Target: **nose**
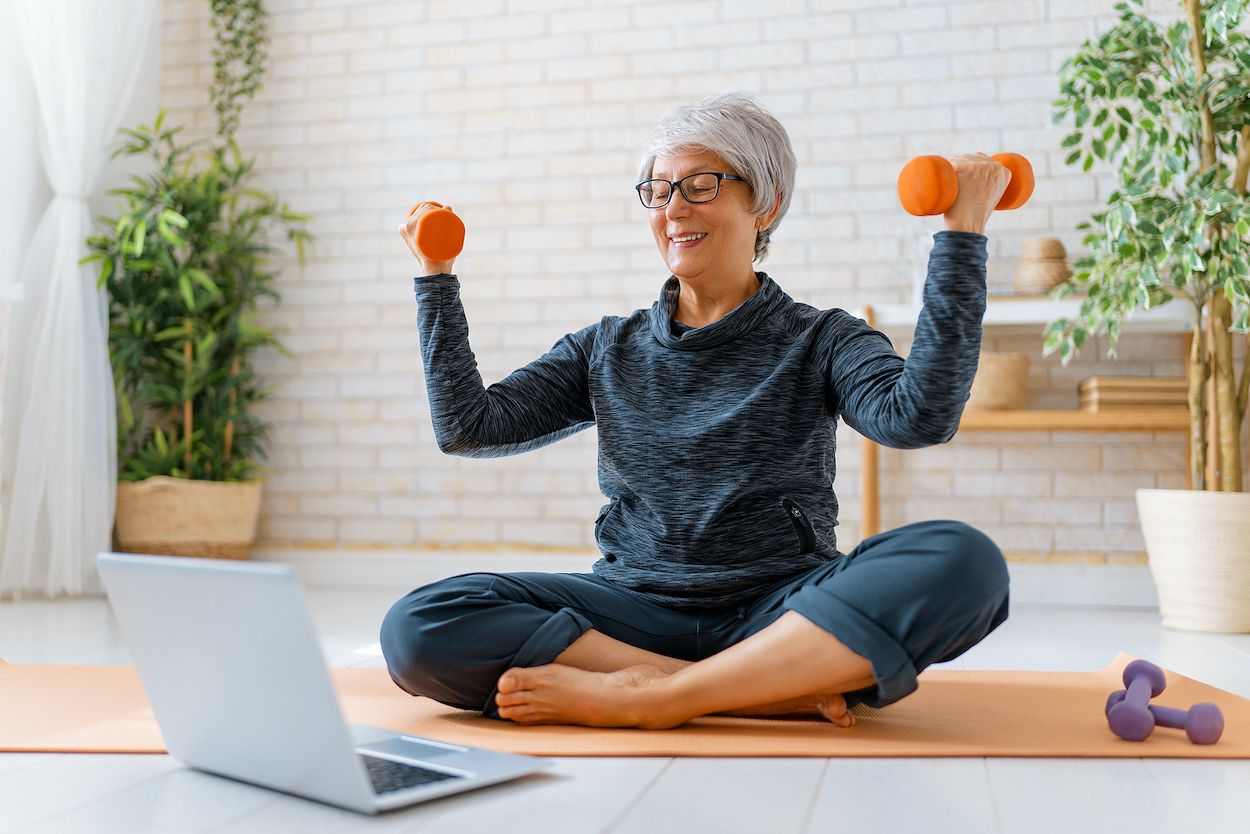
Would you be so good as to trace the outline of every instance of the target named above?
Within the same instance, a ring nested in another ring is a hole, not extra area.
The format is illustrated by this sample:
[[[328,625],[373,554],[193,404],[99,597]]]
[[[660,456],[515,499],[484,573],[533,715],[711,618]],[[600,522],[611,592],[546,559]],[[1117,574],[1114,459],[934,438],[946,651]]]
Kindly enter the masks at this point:
[[[669,202],[665,208],[666,216],[669,218],[684,216],[689,213],[691,204],[687,201],[679,189],[674,191]]]

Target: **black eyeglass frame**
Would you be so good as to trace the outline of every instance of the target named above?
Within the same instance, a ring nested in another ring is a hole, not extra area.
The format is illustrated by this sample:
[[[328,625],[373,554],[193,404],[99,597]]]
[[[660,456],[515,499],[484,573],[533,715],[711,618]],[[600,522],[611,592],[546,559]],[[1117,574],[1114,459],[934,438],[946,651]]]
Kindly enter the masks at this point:
[[[705,203],[714,200],[719,193],[720,184],[722,180],[733,180],[747,182],[746,178],[719,172],[706,171],[692,173],[678,180],[650,179],[639,182],[634,187],[645,209],[658,209],[667,206],[671,200],[673,195],[677,190],[681,191],[683,198],[692,203]],[[717,179],[716,189],[711,197],[705,200],[692,200],[685,191],[683,183],[690,178],[709,174],[714,175]],[[645,185],[653,182],[663,182],[672,186],[667,199],[662,205],[648,205],[641,192],[641,188]]]

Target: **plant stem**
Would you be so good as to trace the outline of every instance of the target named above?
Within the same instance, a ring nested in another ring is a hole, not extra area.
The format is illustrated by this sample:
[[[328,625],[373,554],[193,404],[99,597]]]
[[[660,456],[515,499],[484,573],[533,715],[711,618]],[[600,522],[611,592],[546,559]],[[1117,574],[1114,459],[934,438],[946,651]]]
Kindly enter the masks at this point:
[[[229,419],[226,423],[224,434],[223,478],[227,477],[229,471],[234,425],[233,419]],[[237,352],[232,358],[230,375],[231,381],[231,387],[228,394],[229,413],[233,413],[237,397],[237,390],[234,386],[234,382],[239,372],[240,358]]]
[[[188,396],[184,398],[183,409],[184,437],[187,444],[184,453],[184,467],[187,472],[187,478],[191,477],[192,446],[191,442],[192,430],[192,421],[193,415],[191,398]],[[188,386],[192,371],[192,323],[190,319],[186,319],[184,324],[187,337],[184,343],[183,354],[186,377]]]

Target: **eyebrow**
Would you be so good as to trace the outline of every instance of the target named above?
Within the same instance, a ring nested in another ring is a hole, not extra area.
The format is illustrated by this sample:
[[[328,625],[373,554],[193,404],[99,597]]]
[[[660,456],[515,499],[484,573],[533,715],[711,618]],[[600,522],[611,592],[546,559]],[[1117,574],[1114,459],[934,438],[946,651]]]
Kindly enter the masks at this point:
[[[663,179],[676,180],[692,173],[699,173],[712,170],[708,167],[709,163],[701,163],[698,165],[692,166],[689,170],[684,172],[681,176],[663,175],[657,172],[654,168],[651,177],[657,179]]]

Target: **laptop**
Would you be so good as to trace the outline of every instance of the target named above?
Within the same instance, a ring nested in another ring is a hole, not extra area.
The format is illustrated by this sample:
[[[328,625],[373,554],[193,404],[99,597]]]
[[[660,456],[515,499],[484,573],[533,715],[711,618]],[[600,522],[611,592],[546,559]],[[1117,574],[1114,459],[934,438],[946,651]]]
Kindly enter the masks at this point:
[[[384,811],[521,777],[554,764],[550,760],[498,752],[407,735],[380,728],[345,724],[300,582],[289,565],[100,552],[97,562],[107,593],[170,755],[193,768],[367,814]]]

